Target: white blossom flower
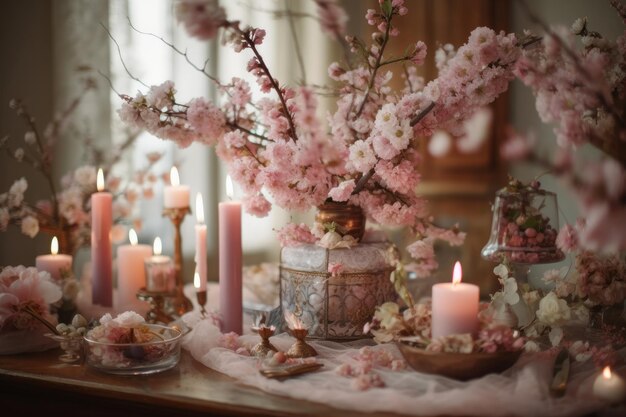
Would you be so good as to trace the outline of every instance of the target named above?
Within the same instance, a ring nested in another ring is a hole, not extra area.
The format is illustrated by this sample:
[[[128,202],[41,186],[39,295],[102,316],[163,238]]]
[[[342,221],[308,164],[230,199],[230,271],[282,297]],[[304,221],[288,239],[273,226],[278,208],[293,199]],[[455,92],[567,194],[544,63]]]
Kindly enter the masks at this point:
[[[518,303],[520,299],[518,292],[518,286],[517,281],[513,278],[507,278],[502,280],[503,286],[503,290],[504,298],[505,302],[511,305],[514,305]]]
[[[589,342],[585,342],[578,340],[571,344],[568,350],[571,356],[572,355],[577,362],[585,362],[593,356],[593,354],[590,348]]]
[[[535,342],[531,340],[528,340],[525,345],[523,349],[527,352],[538,352],[541,350],[538,344]]]
[[[571,318],[571,312],[566,300],[559,299],[555,293],[551,291],[544,297],[543,297],[539,303],[539,308],[536,313],[537,319],[550,326],[562,324]]]
[[[97,173],[95,167],[86,165],[81,167],[77,168],[74,173],[74,179],[83,189],[90,190],[95,188],[96,184],[96,177]]]
[[[24,197],[24,193],[28,187],[28,183],[24,177],[23,177],[13,183],[9,190],[8,199],[8,203],[9,207],[18,207],[22,204]]]
[[[553,347],[554,346],[558,346],[562,340],[563,338],[563,332],[562,328],[558,327],[553,327],[549,333],[549,339]]]
[[[349,160],[357,171],[364,173],[368,171],[375,165],[376,161],[376,157],[373,150],[370,145],[370,144],[362,140],[358,140],[350,146]]]
[[[499,264],[493,269],[493,273],[497,276],[503,279],[507,278],[509,273],[508,268],[503,264]]]
[[[17,148],[14,153],[15,160],[16,159],[18,162],[22,162],[25,155],[24,149],[22,148]]]
[[[576,35],[580,34],[585,26],[587,22],[586,16],[585,18],[577,18],[574,22],[571,27],[571,32]]]
[[[29,215],[22,219],[21,224],[21,232],[29,237],[34,238],[38,234],[39,230],[39,224],[38,220],[34,217]]]
[[[30,146],[34,145],[36,142],[36,137],[34,132],[33,131],[29,131],[25,133],[24,138],[25,143]]]

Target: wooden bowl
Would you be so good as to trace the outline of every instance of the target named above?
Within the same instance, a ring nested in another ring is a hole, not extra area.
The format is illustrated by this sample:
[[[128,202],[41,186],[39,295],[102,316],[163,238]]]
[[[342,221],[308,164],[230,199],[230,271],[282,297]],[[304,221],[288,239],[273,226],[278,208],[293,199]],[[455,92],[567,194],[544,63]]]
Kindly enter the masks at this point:
[[[423,373],[436,374],[459,380],[468,380],[478,378],[491,373],[500,373],[514,365],[523,351],[487,353],[482,352],[465,354],[466,353],[444,353],[427,351],[398,341],[397,345],[408,364],[415,370]]]

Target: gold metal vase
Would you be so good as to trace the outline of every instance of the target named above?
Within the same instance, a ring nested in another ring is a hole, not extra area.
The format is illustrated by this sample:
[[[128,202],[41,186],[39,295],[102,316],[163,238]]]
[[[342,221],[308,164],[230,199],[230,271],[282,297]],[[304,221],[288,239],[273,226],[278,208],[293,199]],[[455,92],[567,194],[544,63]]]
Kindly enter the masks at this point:
[[[321,224],[334,223],[336,226],[336,231],[342,235],[352,235],[358,242],[364,236],[366,220],[361,208],[357,206],[345,203],[340,203],[328,201],[318,207],[318,212],[316,216],[316,222]]]

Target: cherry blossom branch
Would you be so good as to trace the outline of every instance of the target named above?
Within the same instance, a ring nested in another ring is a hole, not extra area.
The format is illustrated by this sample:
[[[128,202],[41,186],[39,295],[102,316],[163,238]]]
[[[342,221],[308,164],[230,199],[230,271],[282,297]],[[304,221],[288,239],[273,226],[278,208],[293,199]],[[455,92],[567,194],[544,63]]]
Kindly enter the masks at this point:
[[[207,67],[210,61],[209,57],[206,59],[202,67],[200,67],[191,60],[188,55],[188,51],[186,49],[184,52],[178,48],[172,43],[167,41],[163,38],[153,33],[141,31],[135,27],[129,17],[127,17],[130,27],[136,32],[143,35],[151,36],[159,40],[164,44],[169,47],[175,52],[181,56],[184,57],[188,64],[192,66],[194,69],[202,74],[219,86],[222,85],[218,79],[210,74],[207,70]]]
[[[372,71],[370,79],[362,101],[358,110],[356,114],[357,119],[362,113],[364,109],[369,96],[369,94],[374,85],[376,77],[382,58],[384,50],[387,44],[389,39],[389,35],[391,27],[391,18],[392,14],[386,15],[388,14],[384,14],[386,23],[385,34],[384,32],[383,38],[376,61]]]
[[[112,35],[110,31],[104,24],[100,23],[100,24],[104,29],[107,33],[109,37],[114,43],[116,47],[120,61],[127,74],[128,74],[130,78],[138,82],[142,85],[147,88],[149,88],[150,87],[137,77],[132,74],[126,65],[126,64],[123,58],[119,44],[115,38]]]
[[[544,31],[550,35],[571,60],[579,74],[585,79],[586,83],[581,83],[581,88],[587,87],[587,89],[615,119],[620,124],[622,130],[626,128],[625,122],[615,106],[611,105],[603,93],[592,87],[595,81],[593,77],[586,68],[582,65],[575,52],[542,20],[533,12],[524,0],[519,0],[528,15],[532,21],[540,26]],[[619,161],[622,166],[626,166],[626,147],[619,143],[614,143],[601,138],[589,133],[588,138],[589,143],[603,152]]]
[[[272,75],[263,58],[256,47],[256,45],[250,35],[250,31],[244,31],[239,28],[238,22],[230,23],[230,27],[240,34],[257,59],[263,73],[267,76],[272,87],[277,94],[289,125],[289,135],[295,143],[297,140],[295,125],[293,118],[289,110],[285,99],[280,87]]]
[[[33,117],[31,117],[21,104],[22,111],[20,115],[24,118],[34,135],[41,157],[41,166],[40,171],[45,178],[51,192],[51,196],[53,203],[54,217],[57,223],[62,222],[59,213],[58,202],[56,192],[56,187],[54,186],[54,182],[52,178],[51,167],[51,160],[46,155],[48,154],[42,142],[40,134]]]
[[[374,173],[374,168],[371,168],[367,173],[363,175],[358,179],[355,187],[352,193],[352,195],[358,194],[365,186]],[[411,126],[415,126],[418,123],[435,107],[435,103],[431,102],[428,106],[415,116],[411,121]]]

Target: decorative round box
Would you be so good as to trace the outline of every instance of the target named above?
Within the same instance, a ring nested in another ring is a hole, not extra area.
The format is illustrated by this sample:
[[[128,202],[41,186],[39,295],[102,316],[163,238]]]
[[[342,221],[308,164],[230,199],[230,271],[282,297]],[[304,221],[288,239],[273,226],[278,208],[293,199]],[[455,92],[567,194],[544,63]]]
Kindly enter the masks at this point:
[[[361,243],[349,249],[327,249],[314,245],[305,245],[283,248],[281,252],[280,277],[280,294],[282,311],[287,323],[296,321],[309,330],[309,338],[317,339],[348,340],[363,338],[363,326],[371,320],[377,306],[389,301],[395,301],[396,295],[389,276],[395,268],[398,252],[395,246],[387,241],[379,243]],[[329,265],[341,265],[340,272],[333,274],[329,273]]]

